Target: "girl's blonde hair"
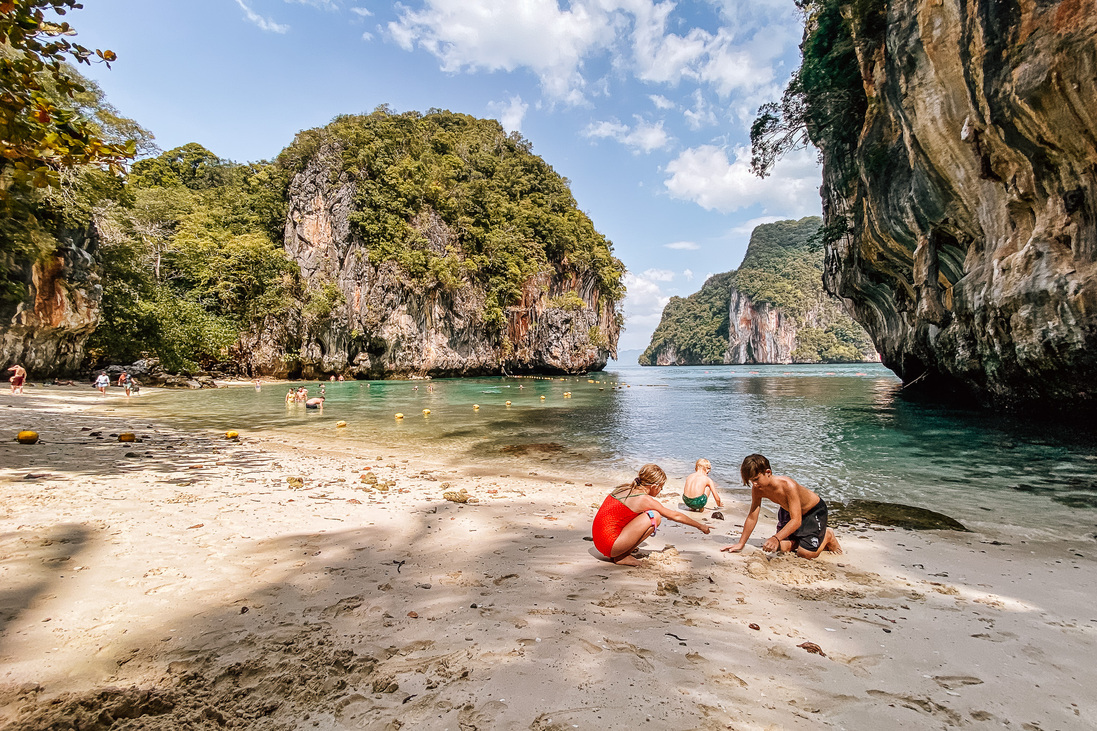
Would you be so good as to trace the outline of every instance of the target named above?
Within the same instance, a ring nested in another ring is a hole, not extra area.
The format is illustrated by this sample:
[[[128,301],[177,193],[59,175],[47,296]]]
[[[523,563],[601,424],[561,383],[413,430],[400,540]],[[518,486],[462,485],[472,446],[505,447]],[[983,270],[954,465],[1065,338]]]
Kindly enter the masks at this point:
[[[665,472],[656,464],[650,463],[640,468],[638,474],[631,483],[627,483],[618,487],[642,488],[646,491],[650,488],[663,485],[667,479]]]

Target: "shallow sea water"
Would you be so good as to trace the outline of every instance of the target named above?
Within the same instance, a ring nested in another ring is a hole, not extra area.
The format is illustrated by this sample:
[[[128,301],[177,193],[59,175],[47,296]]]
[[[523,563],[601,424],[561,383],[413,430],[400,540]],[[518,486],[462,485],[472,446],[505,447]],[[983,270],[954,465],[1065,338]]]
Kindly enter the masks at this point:
[[[544,467],[612,480],[626,478],[645,462],[660,463],[671,478],[670,491],[677,491],[699,456],[711,460],[715,481],[742,500],[750,493],[739,484],[738,465],[752,451],[767,455],[777,474],[788,474],[833,502],[862,498],[913,505],[939,511],[994,539],[1079,539],[1090,544],[1097,541],[1097,437],[1091,427],[1048,421],[1034,422],[982,411],[916,402],[901,396],[899,379],[880,364],[816,366],[615,367],[578,379],[487,378],[324,383],[327,399],[323,413],[284,404],[285,386],[237,387],[208,391],[171,391],[135,400],[126,406],[186,427],[282,432],[341,446],[364,456],[384,455],[386,444],[420,451],[432,460],[451,458],[531,471]],[[311,395],[318,395],[318,383],[308,383]]]

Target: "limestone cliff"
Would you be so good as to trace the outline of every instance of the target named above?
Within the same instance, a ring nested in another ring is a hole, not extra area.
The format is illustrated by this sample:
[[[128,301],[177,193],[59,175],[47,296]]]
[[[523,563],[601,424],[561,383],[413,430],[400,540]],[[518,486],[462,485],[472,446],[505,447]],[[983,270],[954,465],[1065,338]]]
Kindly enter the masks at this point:
[[[870,333],[885,363],[910,384],[967,391],[985,403],[1012,406],[1097,405],[1097,35],[1097,9],[1091,0],[890,0],[879,22],[851,26],[866,104],[853,129],[859,131],[852,149],[816,126],[812,138],[825,154],[824,209],[828,232],[825,281]],[[844,17],[856,20],[859,6],[849,5]],[[810,22],[804,49],[813,50]]]
[[[821,223],[816,216],[796,221],[784,221],[756,227],[739,270],[711,277],[698,292],[686,298],[674,297],[668,304],[650,345],[638,361],[643,365],[679,365],[847,362],[877,359],[863,330],[849,319],[834,300],[823,291],[821,280],[822,252],[811,242]]]
[[[412,275],[408,269],[417,259],[382,257],[354,223],[377,212],[368,208],[382,204],[362,194],[364,172],[347,171],[344,161],[355,154],[341,138],[325,133],[323,140],[301,163],[289,186],[285,252],[300,268],[301,281],[313,300],[321,303],[273,320],[246,336],[240,347],[255,370],[276,375],[300,374],[307,377],[338,373],[360,377],[459,376],[522,372],[576,373],[602,368],[615,351],[621,323],[614,297],[607,293],[596,269],[565,256],[546,256],[544,262],[516,280],[498,319],[491,318],[493,300],[482,278],[477,278],[460,230],[429,204],[407,218],[406,238],[412,254],[422,253],[429,266],[427,274]]]
[[[86,342],[98,323],[101,288],[91,252],[95,246],[95,229],[90,225],[86,231],[60,231],[57,236],[57,247],[49,254],[7,268],[22,285],[23,297],[0,306],[0,361],[6,364],[19,363],[27,369],[31,376],[76,372],[83,361]]]

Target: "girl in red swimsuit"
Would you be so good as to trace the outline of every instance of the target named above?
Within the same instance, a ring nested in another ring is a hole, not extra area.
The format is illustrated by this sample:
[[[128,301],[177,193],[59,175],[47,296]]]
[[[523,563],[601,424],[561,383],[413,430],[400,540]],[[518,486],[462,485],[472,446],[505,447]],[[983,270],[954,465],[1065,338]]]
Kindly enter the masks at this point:
[[[656,499],[666,480],[665,472],[655,464],[643,465],[633,482],[615,488],[605,499],[596,516],[592,528],[593,539],[597,549],[614,563],[638,567],[642,563],[630,555],[643,541],[655,534],[662,517],[697,528],[707,535],[710,531],[709,527],[680,512],[668,508]]]

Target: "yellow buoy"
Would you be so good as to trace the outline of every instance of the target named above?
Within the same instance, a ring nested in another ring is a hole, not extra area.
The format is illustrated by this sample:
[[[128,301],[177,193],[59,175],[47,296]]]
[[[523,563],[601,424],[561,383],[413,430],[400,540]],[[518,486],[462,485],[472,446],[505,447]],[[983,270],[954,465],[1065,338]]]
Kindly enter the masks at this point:
[[[404,418],[404,414],[402,413],[396,413],[395,415],[395,419],[399,420]]]
[[[546,397],[542,395],[540,398],[540,400],[545,400],[546,398]]]
[[[588,379],[587,383],[593,383],[596,382],[592,379]]]
[[[473,409],[475,410],[479,410],[480,408],[481,407],[477,404],[474,404]]]
[[[425,415],[429,415],[431,412],[431,410],[429,409],[423,409],[422,412]]]
[[[19,431],[16,438],[19,443],[24,444],[36,444],[39,440],[39,435],[37,432],[29,430]]]
[[[346,427],[347,423],[344,421],[341,421],[337,422],[336,427],[339,428]]]
[[[236,439],[240,436],[237,431],[230,431],[225,432],[225,438],[230,440]]]
[[[512,405],[511,404],[511,400],[510,402],[509,400],[504,403],[508,406]]]
[[[118,439],[119,442],[136,442],[136,435],[131,432],[124,432],[119,434]]]

